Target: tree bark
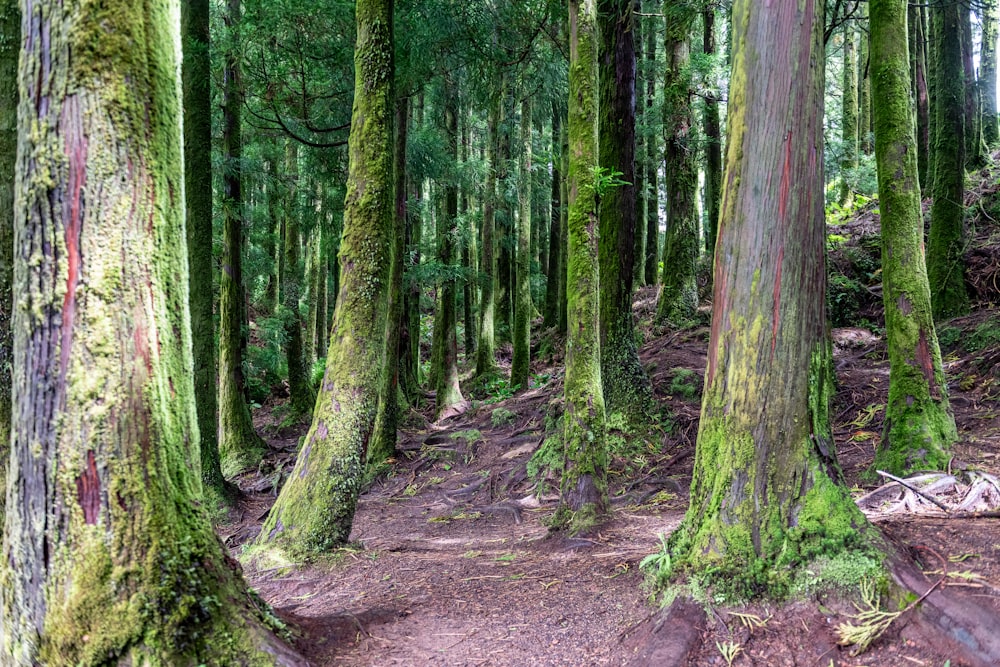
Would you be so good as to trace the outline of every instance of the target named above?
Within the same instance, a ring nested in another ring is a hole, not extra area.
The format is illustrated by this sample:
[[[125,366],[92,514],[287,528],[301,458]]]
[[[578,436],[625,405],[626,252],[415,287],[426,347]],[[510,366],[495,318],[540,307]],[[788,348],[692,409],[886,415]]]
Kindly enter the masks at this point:
[[[972,26],[969,6],[963,6],[960,15],[960,24],[965,103],[965,122],[966,162],[965,167],[972,168],[979,168],[984,164],[983,149],[980,118],[981,106],[974,62]]]
[[[475,352],[475,343],[478,331],[476,320],[477,282],[474,278],[477,272],[477,245],[476,240],[477,232],[473,218],[469,215],[470,207],[470,187],[463,187],[461,195],[460,212],[465,225],[462,236],[462,264],[467,276],[463,283],[463,312],[464,334],[463,346],[466,360],[471,360]],[[467,110],[463,115],[461,126],[461,162],[464,167],[468,163],[470,154],[470,131],[471,113]]]
[[[11,380],[13,284],[14,185],[17,143],[18,59],[21,23],[17,0],[1,0],[0,5],[0,88],[0,527],[3,523],[5,511],[5,481],[9,452],[11,412]]]
[[[920,7],[909,7],[908,11],[915,36],[916,54],[911,54],[914,62],[912,91],[916,102],[918,175],[922,194],[931,192],[931,174],[928,170],[928,159],[930,146],[929,121],[929,103],[927,81],[926,33],[924,15],[924,9]]]
[[[273,544],[293,558],[310,559],[348,541],[360,491],[368,442],[372,435],[383,374],[394,233],[393,160],[394,51],[393,46],[393,0],[358,0],[356,4],[355,87],[349,147],[349,166],[340,257],[341,274],[326,368],[310,427],[292,473],[266,519],[258,541]]]
[[[551,196],[546,297],[544,316],[544,327],[550,328],[558,325],[560,281],[564,272],[561,262],[562,256],[561,247],[565,239],[561,225],[561,219],[563,203],[561,195],[563,176],[560,153],[562,125],[562,113],[558,102],[554,100],[552,104],[551,183]]]
[[[842,155],[840,165],[840,174],[841,182],[839,199],[841,206],[847,205],[851,200],[853,192],[853,173],[858,167],[858,110],[857,87],[858,83],[855,29],[853,23],[845,23],[843,27],[843,52],[841,133],[842,145]]]
[[[921,468],[937,469],[948,463],[946,449],[955,438],[955,424],[948,405],[947,390],[931,312],[930,289],[924,264],[923,227],[910,90],[909,65],[906,43],[898,39],[907,22],[905,0],[875,0],[870,5],[873,113],[882,234],[883,295],[890,366],[890,383],[883,436],[874,465],[898,474]]]
[[[558,304],[559,302],[558,332],[565,336],[568,331],[568,278],[569,251],[568,240],[569,236],[568,227],[569,205],[569,146],[568,121],[563,125],[560,137],[561,146],[560,150],[561,162],[563,166],[562,173],[566,175],[562,180],[562,186],[561,191],[563,204],[561,212],[561,228],[563,236],[560,245],[561,263]]]
[[[634,201],[635,207],[633,233],[634,244],[632,284],[634,289],[645,285],[645,252],[647,220],[646,193],[647,188],[646,175],[648,167],[645,160],[646,154],[646,126],[650,123],[641,98],[645,82],[652,74],[643,72],[643,23],[641,19],[641,0],[631,0],[635,67],[634,104],[635,135],[634,146]]]
[[[871,126],[871,99],[870,56],[867,3],[861,3],[861,28],[859,32],[858,78],[858,94],[859,116],[858,130],[859,136],[859,149],[861,154],[870,155],[873,150],[873,146]]]
[[[182,158],[179,2],[150,0],[138,8],[129,3],[38,0],[25,4],[20,76],[19,147],[15,196],[15,282],[22,305],[14,314],[12,453],[0,580],[0,658],[4,665],[305,665],[268,632],[238,571],[211,528],[202,496],[190,323]]]
[[[527,390],[530,373],[530,326],[533,309],[530,288],[532,205],[532,102],[530,97],[524,97],[521,102],[520,136],[521,156],[519,197],[520,211],[517,227],[516,284],[513,341],[513,356],[509,386]]]
[[[719,235],[715,271],[712,325],[689,511],[673,539],[673,553],[680,554],[693,570],[711,574],[747,597],[779,589],[787,571],[822,556],[856,548],[860,542],[858,527],[866,523],[839,478],[829,420],[829,402],[832,392],[832,362],[825,318],[825,229],[823,203],[822,128],[824,65],[822,1],[760,3],[738,0],[733,7],[733,65],[729,98],[727,158]]]
[[[979,84],[982,106],[982,136],[987,149],[991,151],[1000,146],[1000,129],[998,125],[996,95],[997,83],[997,50],[998,28],[1000,28],[1000,2],[996,0],[984,0],[982,14],[982,46]]]
[[[569,66],[568,138],[569,148],[567,229],[568,235],[568,327],[565,364],[564,465],[561,483],[561,513],[563,522],[572,532],[587,529],[607,511],[607,453],[604,440],[605,414],[601,377],[599,322],[600,277],[598,247],[598,203],[594,180],[597,163],[598,47],[596,0],[569,0],[570,61]]]
[[[246,399],[246,388],[243,370],[245,291],[242,272],[244,209],[242,189],[242,146],[241,123],[242,87],[239,49],[235,46],[227,52],[223,76],[223,157],[226,165],[223,175],[223,245],[219,285],[219,393],[218,398],[219,418],[218,443],[223,474],[230,477],[243,470],[257,466],[267,446],[255,432]],[[241,8],[241,0],[227,0],[226,22],[234,43],[238,45]]]
[[[495,221],[498,125],[499,121],[499,95],[495,93],[491,99],[487,117],[487,147],[485,185],[483,199],[482,244],[481,271],[485,276],[482,289],[479,334],[476,352],[476,374],[480,379],[495,374],[497,367],[495,356],[495,311],[497,304],[498,267],[497,262],[498,253]]]
[[[722,189],[722,140],[717,81],[710,81],[708,97],[705,99],[703,120],[706,145],[705,170],[705,197],[708,222],[705,238],[705,248],[709,257],[714,258],[716,241],[718,233],[718,222]],[[714,56],[717,52],[714,27],[715,11],[714,7],[703,11],[703,24],[704,28],[703,50],[705,54]]]
[[[963,82],[962,15],[968,11],[955,4],[934,9],[937,60],[935,70],[937,96],[934,101],[936,118],[935,167],[930,230],[927,241],[927,269],[931,290],[931,303],[935,319],[942,319],[964,314],[969,306],[965,282],[964,247],[965,243],[964,220],[964,182],[966,158],[965,143],[967,102]]]

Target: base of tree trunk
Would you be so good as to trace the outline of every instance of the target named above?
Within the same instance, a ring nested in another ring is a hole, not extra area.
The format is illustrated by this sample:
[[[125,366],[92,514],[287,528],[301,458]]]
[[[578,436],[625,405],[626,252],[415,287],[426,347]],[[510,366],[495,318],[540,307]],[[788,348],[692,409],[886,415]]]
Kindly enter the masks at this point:
[[[649,665],[688,665],[688,658],[702,643],[702,631],[706,624],[706,616],[703,606],[686,597],[678,597],[672,604],[641,622],[634,628],[625,644],[633,655],[626,665],[639,667]]]

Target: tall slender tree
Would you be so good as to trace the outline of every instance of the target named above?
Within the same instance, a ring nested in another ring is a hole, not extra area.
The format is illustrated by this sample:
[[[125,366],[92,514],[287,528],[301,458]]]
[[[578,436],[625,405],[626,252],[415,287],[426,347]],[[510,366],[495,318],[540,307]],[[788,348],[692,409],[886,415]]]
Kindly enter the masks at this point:
[[[853,173],[858,167],[858,102],[857,91],[858,79],[857,68],[856,35],[853,22],[846,22],[843,27],[842,109],[841,124],[842,155],[840,165],[840,204],[845,205],[850,202],[853,189]]]
[[[13,202],[17,139],[17,110],[18,100],[17,69],[20,38],[20,14],[17,0],[1,0],[0,5],[0,526],[2,526],[5,510],[5,480],[10,438],[11,400],[11,371],[12,337],[11,322],[13,303],[14,206]]]
[[[641,0],[632,0],[633,30],[633,37],[635,61],[635,83],[634,98],[635,120],[634,165],[635,207],[633,236],[634,240],[633,271],[632,283],[634,289],[645,285],[645,270],[646,220],[647,211],[646,204],[647,177],[646,148],[646,128],[648,120],[643,99],[643,93],[647,79],[656,74],[645,71],[643,51],[644,46],[643,23],[641,19]]]
[[[704,101],[703,121],[705,138],[705,206],[707,221],[705,239],[706,254],[710,257],[714,257],[715,245],[718,232],[718,220],[721,202],[722,184],[722,141],[719,102],[717,98],[717,81],[709,81],[709,91]],[[703,13],[703,53],[708,56],[714,56],[717,52],[715,30],[715,7],[709,7]]]
[[[908,7],[910,27],[914,34],[915,53],[910,54],[914,65],[912,69],[912,91],[916,105],[916,129],[918,173],[922,195],[930,192],[932,184],[932,172],[928,171],[929,159],[929,151],[931,147],[929,115],[930,111],[930,101],[928,95],[927,68],[927,39],[926,22],[924,18],[925,11],[923,7]]]
[[[516,274],[515,315],[513,335],[513,355],[510,380],[510,386],[517,386],[522,390],[527,389],[530,372],[530,325],[533,308],[530,289],[532,202],[532,99],[526,95],[521,102],[520,134],[521,154],[519,198],[520,208],[517,225]]]
[[[997,52],[998,30],[1000,26],[1000,2],[996,0],[986,0],[982,5],[981,21],[982,25],[982,43],[979,85],[982,105],[982,133],[984,142],[988,150],[995,150],[1000,144],[1000,125],[998,125],[996,96],[997,92]]]
[[[150,0],[138,11],[130,4],[40,0],[26,4],[20,70],[19,144],[15,197],[15,284],[23,305],[14,314],[12,454],[0,573],[0,661],[5,665],[305,665],[266,630],[234,565],[212,529],[203,504],[193,377],[182,166],[179,4],[174,0]]]
[[[565,234],[561,223],[563,202],[562,197],[562,183],[564,176],[561,166],[560,150],[562,126],[562,112],[558,101],[552,101],[551,171],[552,175],[551,186],[549,239],[547,267],[546,298],[544,313],[544,327],[553,327],[558,325],[560,282],[564,281],[564,271],[561,263],[562,255],[561,247],[565,242]]]
[[[868,19],[868,8],[867,3],[861,3],[859,23],[858,76],[858,95],[859,117],[858,127],[859,143],[860,154],[869,155],[873,152],[873,146],[871,126],[871,99],[870,58]]]
[[[569,66],[568,136],[569,148],[567,229],[568,237],[568,276],[567,280],[568,324],[565,367],[564,464],[561,486],[561,515],[570,531],[583,530],[595,523],[607,510],[607,453],[604,440],[605,412],[602,388],[599,325],[600,274],[598,248],[598,203],[594,180],[598,157],[597,142],[598,112],[598,45],[596,0],[569,0],[570,61]]]
[[[359,496],[368,442],[372,435],[383,373],[394,229],[393,165],[394,69],[393,0],[358,0],[356,4],[355,87],[349,147],[349,167],[340,255],[341,274],[326,368],[309,431],[292,473],[266,519],[258,541],[273,544],[295,558],[312,558],[348,540]]]
[[[882,236],[883,297],[890,368],[890,380],[884,432],[874,465],[898,473],[921,468],[936,468],[947,463],[946,450],[957,434],[948,403],[947,389],[931,312],[930,290],[924,263],[921,200],[916,161],[916,144],[910,93],[909,61],[907,43],[899,38],[907,22],[905,0],[874,0],[870,5],[872,88],[876,162],[878,175]]]
[[[499,95],[494,93],[490,100],[487,115],[487,131],[486,168],[483,203],[481,271],[485,276],[481,296],[481,306],[479,336],[476,353],[477,354],[476,371],[477,376],[484,377],[494,374],[497,368],[495,356],[495,318],[497,302],[498,260],[497,238],[495,220],[496,168],[498,132],[500,105]]]

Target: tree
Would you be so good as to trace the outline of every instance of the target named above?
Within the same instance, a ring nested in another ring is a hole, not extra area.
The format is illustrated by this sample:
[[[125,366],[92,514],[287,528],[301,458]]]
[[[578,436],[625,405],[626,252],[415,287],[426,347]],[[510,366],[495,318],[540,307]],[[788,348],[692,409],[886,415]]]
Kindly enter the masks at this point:
[[[672,551],[695,571],[712,572],[745,596],[770,590],[782,579],[782,569],[801,565],[816,557],[859,547],[864,520],[839,478],[829,418],[833,371],[825,315],[825,227],[822,197],[814,195],[823,190],[822,160],[816,149],[822,145],[823,78],[823,4],[814,0],[762,3],[738,0],[733,7],[732,72],[729,97],[727,159],[717,251],[715,270],[712,326],[689,509],[680,528],[674,533]]]
[[[245,394],[245,381],[243,372],[244,328],[246,313],[243,277],[244,211],[242,184],[241,83],[241,67],[238,47],[241,10],[241,0],[227,0],[226,22],[234,42],[227,51],[223,79],[223,153],[225,164],[223,175],[223,244],[219,285],[219,439],[218,443],[223,473],[229,476],[258,465],[267,446],[254,430]]]
[[[393,159],[394,61],[393,57],[393,0],[358,0],[356,6],[355,87],[349,147],[349,169],[340,255],[341,277],[325,371],[310,428],[292,473],[268,515],[258,539],[262,543],[275,545],[293,557],[310,558],[348,540],[360,490],[367,446],[373,430],[384,369],[385,341],[394,234]]]
[[[706,215],[708,219],[705,243],[706,253],[710,258],[714,258],[715,246],[718,230],[718,221],[722,187],[722,141],[719,102],[717,95],[717,82],[712,79],[709,93],[704,102],[703,121],[706,145],[705,188]],[[710,7],[703,12],[703,52],[707,55],[716,56],[716,42],[714,26],[715,20],[715,7]]]
[[[842,154],[840,169],[841,186],[839,199],[842,206],[848,204],[852,197],[852,171],[857,169],[859,144],[858,137],[858,66],[855,46],[856,38],[853,22],[845,22],[843,26],[843,56],[842,89],[842,124],[841,128]]]
[[[14,314],[12,457],[0,579],[0,655],[5,665],[303,665],[267,631],[234,564],[212,530],[203,504],[192,361],[183,198],[178,4],[170,0],[150,0],[138,11],[123,3],[95,7],[84,2],[28,2],[20,70],[19,149],[15,196],[15,284],[23,304]]]
[[[946,449],[955,438],[955,424],[948,405],[947,390],[931,312],[931,298],[922,249],[923,231],[916,145],[910,96],[909,61],[906,42],[898,38],[906,26],[906,3],[902,0],[875,0],[870,6],[873,119],[881,217],[883,298],[890,369],[889,391],[883,435],[874,466],[899,474],[922,468],[938,468],[947,462]]]
[[[982,135],[987,148],[992,151],[1000,145],[1000,126],[997,119],[996,91],[997,83],[997,50],[998,28],[1000,28],[1000,2],[996,0],[987,0],[983,4],[982,15],[982,35],[981,74],[979,82],[982,106]]]
[[[955,2],[933,8],[936,61],[934,71],[936,82],[936,95],[933,101],[935,117],[933,203],[931,210],[931,224],[927,245],[927,269],[931,290],[931,300],[934,317],[940,319],[963,314],[968,310],[968,297],[965,285],[964,250],[964,180],[966,156],[966,100],[963,69],[962,41],[962,13],[968,11]]]
[[[20,16],[17,0],[3,0],[0,4],[0,100],[0,526],[3,522],[5,511],[5,480],[10,438],[11,400],[11,371],[12,337],[11,322],[13,299],[14,208],[13,203],[17,140],[17,109],[18,101],[17,68],[20,37]]]
[[[622,413],[631,424],[643,421],[652,393],[649,381],[639,361],[632,316],[632,302],[635,253],[636,213],[635,164],[635,81],[636,63],[632,32],[634,19],[631,0],[597,0],[599,42],[598,60],[599,98],[597,105],[600,178],[612,177],[620,182],[599,191],[600,332],[601,377],[606,410]]]
[[[486,168],[483,203],[481,271],[486,276],[482,286],[479,336],[476,348],[476,376],[482,378],[489,376],[496,372],[495,347],[495,312],[498,301],[497,287],[498,273],[497,261],[498,257],[497,237],[495,221],[496,167],[500,102],[499,95],[495,93],[490,100],[487,116],[487,141]]]
[[[560,148],[562,127],[562,110],[558,101],[553,100],[552,107],[551,170],[552,174],[551,187],[549,241],[547,267],[546,299],[544,313],[544,325],[547,329],[558,325],[560,288],[560,282],[564,281],[565,275],[564,268],[561,263],[562,255],[562,246],[565,242],[565,234],[561,224],[563,203],[562,198],[562,183],[564,175],[561,168]]]
[[[530,325],[533,308],[530,289],[532,197],[532,102],[530,97],[524,97],[521,102],[520,137],[521,149],[520,182],[519,193],[520,209],[517,227],[515,310],[513,337],[513,355],[510,380],[510,386],[517,386],[523,390],[527,389],[530,372]]]
[[[568,324],[565,367],[564,464],[561,486],[561,514],[570,531],[582,530],[593,524],[607,510],[607,454],[604,443],[605,413],[601,379],[599,320],[598,202],[595,186],[597,159],[597,51],[596,0],[569,0],[570,62],[567,136],[569,143],[567,232],[568,238],[567,310]]]

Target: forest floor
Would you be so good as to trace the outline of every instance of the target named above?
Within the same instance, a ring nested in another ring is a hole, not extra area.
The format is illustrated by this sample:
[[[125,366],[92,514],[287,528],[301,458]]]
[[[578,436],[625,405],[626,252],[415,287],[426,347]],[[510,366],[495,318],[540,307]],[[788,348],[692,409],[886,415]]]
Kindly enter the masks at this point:
[[[652,327],[656,288],[638,291],[634,309],[645,341],[639,353],[666,416],[653,443],[620,443],[611,480],[613,515],[597,532],[585,538],[554,537],[545,525],[557,502],[551,481],[534,479],[527,471],[532,454],[542,445],[562,398],[562,360],[537,341],[533,388],[496,402],[474,401],[469,411],[436,424],[413,412],[400,433],[400,454],[391,471],[361,496],[352,534],[353,544],[320,563],[291,569],[245,562],[246,577],[294,632],[295,644],[312,665],[588,665],[657,664],[655,647],[672,639],[638,565],[680,521],[686,508],[708,335],[707,326],[680,331]],[[855,609],[844,600],[812,597],[786,605],[764,604],[735,608],[705,604],[708,614],[698,613],[689,665],[726,665],[725,648],[740,648],[731,665],[824,667],[869,665],[958,666],[967,663],[959,647],[942,643],[915,614],[905,613],[860,657],[838,645],[835,630]],[[952,465],[1000,475],[1000,343],[997,276],[1000,271],[1000,226],[983,213],[969,257],[976,311],[944,325],[939,329],[959,436]],[[1000,611],[1000,523],[996,518],[958,519],[907,511],[869,515],[888,540],[926,572],[926,588],[940,581],[976,609]],[[870,466],[881,429],[888,382],[887,347],[878,327],[880,298],[876,278],[856,305],[875,325],[834,329],[838,384],[833,409],[838,456],[848,483],[859,497],[880,484],[862,474]],[[302,429],[275,430],[273,414],[265,407],[258,419],[272,446],[267,473],[256,472],[237,479],[246,496],[219,533],[234,552],[254,537],[274,498],[274,481],[290,468]],[[877,220],[870,211],[836,231],[850,238],[833,262],[865,239]]]

